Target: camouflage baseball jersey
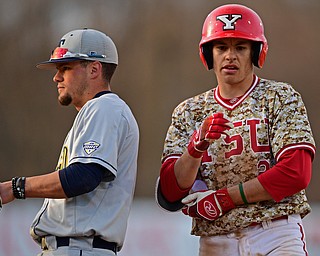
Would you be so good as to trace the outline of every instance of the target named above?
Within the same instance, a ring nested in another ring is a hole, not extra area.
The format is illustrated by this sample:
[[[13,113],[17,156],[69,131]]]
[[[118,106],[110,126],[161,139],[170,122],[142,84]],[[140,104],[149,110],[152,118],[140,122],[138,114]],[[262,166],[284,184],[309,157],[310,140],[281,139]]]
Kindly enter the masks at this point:
[[[203,157],[199,173],[200,177],[206,184],[209,189],[216,190],[245,182],[256,177],[270,168],[273,162],[273,156],[277,161],[285,151],[294,148],[300,148],[309,149],[314,155],[315,149],[315,144],[304,104],[300,95],[289,84],[262,79],[255,76],[254,83],[246,93],[233,104],[229,104],[222,100],[218,91],[218,87],[186,100],[177,106],[172,115],[172,122],[168,130],[163,151],[162,162],[171,157],[176,157],[183,154],[187,147],[190,138],[194,130],[198,129],[205,118],[214,113],[221,112],[234,124],[234,128],[228,131],[228,135],[219,139],[212,143]],[[303,217],[310,212],[310,207],[304,190],[294,195],[286,198],[278,203],[272,200],[237,207],[213,222],[200,219],[193,219],[192,234],[202,236],[225,234],[248,226],[253,222],[259,222],[284,215],[293,214],[299,214]]]

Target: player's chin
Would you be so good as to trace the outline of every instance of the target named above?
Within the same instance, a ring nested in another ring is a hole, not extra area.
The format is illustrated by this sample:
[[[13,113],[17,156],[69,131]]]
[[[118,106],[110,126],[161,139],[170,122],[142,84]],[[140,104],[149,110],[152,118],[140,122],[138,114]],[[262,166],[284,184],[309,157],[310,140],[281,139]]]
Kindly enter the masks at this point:
[[[61,105],[66,106],[70,105],[72,101],[72,97],[68,94],[62,95],[61,94],[58,96],[58,100]]]
[[[223,81],[223,83],[231,85],[237,84],[241,82],[241,80],[240,76],[239,76],[235,74],[225,74],[220,81]]]

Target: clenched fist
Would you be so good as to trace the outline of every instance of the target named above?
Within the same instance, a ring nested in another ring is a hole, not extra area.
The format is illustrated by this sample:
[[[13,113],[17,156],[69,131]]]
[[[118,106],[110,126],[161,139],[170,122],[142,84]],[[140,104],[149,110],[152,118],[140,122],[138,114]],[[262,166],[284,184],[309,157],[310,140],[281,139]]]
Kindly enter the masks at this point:
[[[223,113],[215,113],[204,120],[199,130],[195,131],[188,146],[188,151],[191,156],[195,158],[200,158],[214,140],[219,139],[223,134],[226,135],[226,131],[234,127],[232,123],[231,123],[225,118]]]

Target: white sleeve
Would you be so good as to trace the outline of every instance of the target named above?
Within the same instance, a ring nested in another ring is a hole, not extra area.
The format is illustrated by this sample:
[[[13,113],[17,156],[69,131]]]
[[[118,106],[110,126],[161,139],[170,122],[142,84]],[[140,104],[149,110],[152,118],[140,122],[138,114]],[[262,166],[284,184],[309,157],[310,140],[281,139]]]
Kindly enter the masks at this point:
[[[74,124],[71,141],[73,141],[70,151],[70,159],[69,164],[77,162],[86,163],[96,163],[105,167],[116,176],[117,169],[118,147],[119,135],[120,137],[119,131],[123,132],[123,118],[121,114],[121,108],[115,109],[98,107],[99,101],[86,107],[79,112]]]

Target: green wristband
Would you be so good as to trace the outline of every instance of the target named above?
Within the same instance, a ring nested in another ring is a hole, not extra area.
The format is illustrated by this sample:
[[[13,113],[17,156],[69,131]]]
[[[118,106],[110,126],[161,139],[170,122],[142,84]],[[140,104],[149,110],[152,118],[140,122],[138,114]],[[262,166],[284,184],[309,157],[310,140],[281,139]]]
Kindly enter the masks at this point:
[[[244,193],[243,184],[241,183],[239,183],[239,189],[242,200],[243,200],[244,204],[248,204],[248,202]]]

